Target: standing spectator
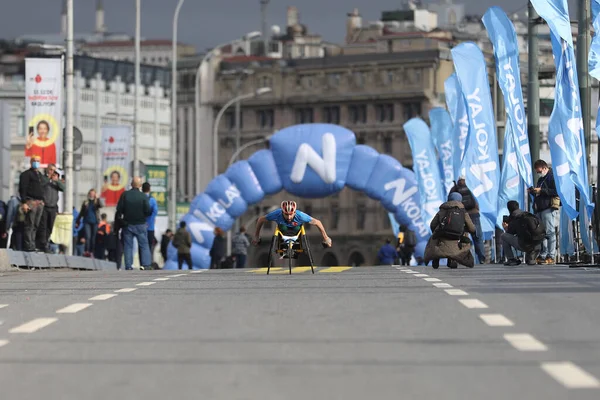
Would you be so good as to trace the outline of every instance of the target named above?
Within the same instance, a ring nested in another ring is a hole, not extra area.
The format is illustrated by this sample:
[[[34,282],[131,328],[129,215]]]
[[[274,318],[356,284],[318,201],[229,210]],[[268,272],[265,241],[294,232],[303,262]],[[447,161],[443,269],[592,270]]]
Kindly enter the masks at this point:
[[[33,155],[30,160],[31,168],[20,174],[19,190],[23,212],[25,213],[24,232],[24,250],[28,252],[32,252],[36,251],[36,237],[40,222],[42,217],[44,204],[44,187],[47,181],[46,177],[39,171],[41,158],[37,155]]]
[[[155,262],[154,261],[154,252],[157,241],[155,235],[155,222],[158,211],[157,201],[154,197],[150,196],[151,186],[147,181],[142,186],[142,192],[148,197],[151,213],[151,215],[147,217],[146,221],[147,225],[147,233],[151,259],[151,263]]]
[[[450,193],[457,192],[462,195],[462,202],[466,211],[469,215],[471,221],[475,227],[475,232],[471,234],[472,239],[475,246],[475,252],[478,258],[479,264],[485,264],[485,260],[483,236],[480,219],[480,212],[478,203],[472,192],[470,190],[466,185],[465,176],[459,176],[457,183],[451,190]]]
[[[535,265],[541,244],[545,236],[545,228],[539,219],[532,214],[519,209],[519,204],[515,201],[508,201],[507,206],[510,215],[503,220],[503,227],[506,232],[501,235],[502,245],[507,262],[503,265],[512,266],[516,266],[521,264],[521,260],[514,256],[513,248],[519,251],[525,252],[525,260],[528,265]]]
[[[37,232],[37,238],[38,248],[49,253],[48,241],[52,233],[54,224],[58,210],[59,191],[64,193],[65,185],[63,181],[59,180],[59,175],[54,164],[49,164],[46,170],[46,177],[48,180],[44,188],[44,206],[43,213],[39,228]]]
[[[393,265],[395,260],[398,258],[398,254],[395,248],[391,243],[391,239],[386,239],[386,243],[379,249],[377,256],[380,264],[383,265]]]
[[[0,248],[7,248],[8,240],[8,230],[6,221],[7,213],[7,205],[4,201],[0,200]]]
[[[177,249],[178,259],[178,269],[181,271],[184,261],[188,264],[188,269],[193,270],[193,264],[191,258],[191,248],[192,244],[191,237],[190,233],[186,229],[186,222],[181,220],[180,226],[173,238],[173,246]]]
[[[11,197],[7,204],[6,209],[6,232],[12,231],[9,247],[14,250],[22,251],[23,243],[24,221],[24,214],[22,210],[21,204],[21,200],[19,196],[11,196]],[[18,229],[19,238],[16,242],[20,243],[18,249],[12,246],[15,241],[15,236]],[[18,220],[17,216],[21,216],[20,220]]]
[[[219,269],[222,261],[225,256],[226,251],[225,247],[226,243],[225,242],[224,233],[222,229],[217,226],[214,230],[214,240],[209,254],[211,257],[211,262],[210,269]]]
[[[95,251],[94,257],[103,261],[106,257],[106,251],[108,238],[111,232],[111,227],[107,220],[107,215],[103,213],[101,216],[101,220],[98,226],[97,233]]]
[[[173,234],[171,230],[167,229],[161,238],[161,244],[160,251],[163,258],[163,262],[166,263],[167,261],[167,256],[168,246],[171,241],[172,237],[173,239]]]
[[[244,268],[246,263],[247,255],[247,250],[250,245],[250,241],[246,235],[246,229],[242,226],[239,231],[232,239],[232,253],[235,258],[236,262],[236,268]]]
[[[397,249],[400,259],[402,265],[410,266],[410,261],[414,253],[417,242],[415,233],[404,224],[400,226],[398,237]]]
[[[76,243],[74,247],[76,257],[77,256],[81,256],[79,257],[85,256],[86,252],[86,245],[85,230],[82,229],[77,232],[77,237],[75,243]]]
[[[76,223],[77,227],[79,227],[82,219],[84,224],[83,227],[85,234],[85,256],[91,256],[94,254],[98,224],[100,220],[99,215],[100,215],[99,211],[102,206],[99,198],[97,197],[95,189],[91,189],[88,193],[88,197],[82,204]]]
[[[122,194],[118,202],[117,209],[117,213],[122,216],[124,226],[123,231],[125,266],[125,270],[132,270],[133,260],[133,240],[135,236],[141,251],[141,256],[140,261],[141,265],[141,269],[151,269],[151,264],[150,251],[147,232],[146,219],[151,213],[148,197],[140,191],[142,184],[140,177],[134,177],[131,184],[132,188]]]
[[[108,225],[110,226],[110,230],[106,237],[106,248],[108,256],[108,260],[112,262],[117,262],[117,240],[119,240],[118,234],[114,234],[116,223]]]
[[[534,196],[534,211],[536,215],[544,225],[546,230],[545,238],[542,243],[540,255],[537,259],[537,264],[555,264],[556,252],[556,240],[555,223],[560,205],[560,199],[557,194],[555,179],[552,170],[544,160],[537,160],[534,164],[535,172],[540,175],[535,188],[528,188],[529,193]]]

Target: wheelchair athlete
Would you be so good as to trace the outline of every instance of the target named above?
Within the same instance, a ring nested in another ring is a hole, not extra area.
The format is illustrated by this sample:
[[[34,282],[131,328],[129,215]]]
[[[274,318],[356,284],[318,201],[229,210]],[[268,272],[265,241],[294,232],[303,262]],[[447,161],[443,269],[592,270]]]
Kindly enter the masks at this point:
[[[315,225],[321,233],[323,238],[323,246],[332,247],[332,240],[328,236],[321,222],[320,221],[297,209],[297,204],[293,201],[283,201],[280,208],[258,218],[257,223],[256,230],[252,244],[257,245],[260,241],[260,232],[263,226],[266,221],[274,221],[276,222],[281,233],[286,236],[294,236],[298,234],[302,226],[307,223],[311,225]]]

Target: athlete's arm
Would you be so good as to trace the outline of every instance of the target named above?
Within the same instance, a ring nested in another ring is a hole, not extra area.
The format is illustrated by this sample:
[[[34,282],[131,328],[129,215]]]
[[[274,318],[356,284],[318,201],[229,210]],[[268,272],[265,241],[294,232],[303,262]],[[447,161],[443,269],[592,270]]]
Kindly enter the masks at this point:
[[[330,248],[332,244],[332,242],[330,238],[329,238],[321,221],[315,218],[312,218],[308,224],[313,225],[317,227],[321,233],[323,238],[323,242],[327,244]]]
[[[262,227],[267,220],[266,216],[263,216],[259,217],[256,224],[256,228],[254,237],[252,241],[254,245],[258,244],[260,237],[260,232],[262,228]]]

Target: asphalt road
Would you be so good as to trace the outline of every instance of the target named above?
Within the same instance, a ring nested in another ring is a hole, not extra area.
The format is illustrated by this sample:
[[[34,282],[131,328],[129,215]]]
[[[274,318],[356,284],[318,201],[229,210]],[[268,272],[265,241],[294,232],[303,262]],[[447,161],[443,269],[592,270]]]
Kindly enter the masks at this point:
[[[230,270],[196,272],[128,271],[110,273],[71,271],[6,273],[0,276],[0,391],[2,399],[87,400],[104,399],[345,399],[515,399],[600,399],[600,270],[571,269],[559,266],[521,267],[485,266],[456,270],[415,267],[409,270],[388,266],[310,271],[265,275],[264,271]]]

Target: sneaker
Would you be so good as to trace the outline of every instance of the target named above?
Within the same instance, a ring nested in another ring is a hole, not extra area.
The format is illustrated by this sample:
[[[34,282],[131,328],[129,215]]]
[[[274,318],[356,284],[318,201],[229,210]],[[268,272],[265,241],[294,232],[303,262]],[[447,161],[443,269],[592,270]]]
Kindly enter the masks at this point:
[[[503,264],[506,266],[517,266],[521,264],[521,260],[516,258],[512,258],[514,259],[509,259],[508,261]]]
[[[544,260],[544,264],[549,265],[555,265],[556,263],[554,259],[550,257],[548,257]]]
[[[546,264],[546,258],[544,257],[539,256],[538,258],[537,256],[536,263],[539,265]]]

